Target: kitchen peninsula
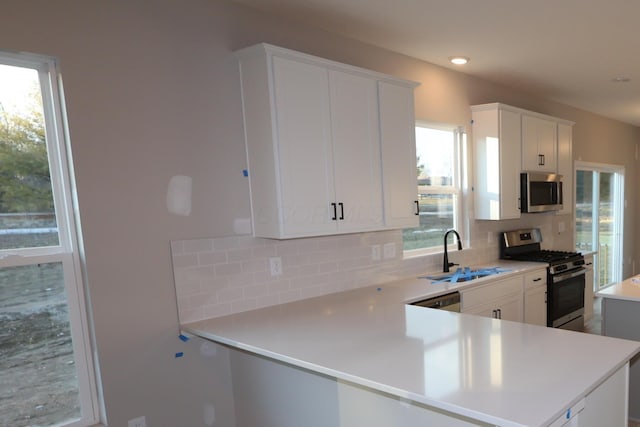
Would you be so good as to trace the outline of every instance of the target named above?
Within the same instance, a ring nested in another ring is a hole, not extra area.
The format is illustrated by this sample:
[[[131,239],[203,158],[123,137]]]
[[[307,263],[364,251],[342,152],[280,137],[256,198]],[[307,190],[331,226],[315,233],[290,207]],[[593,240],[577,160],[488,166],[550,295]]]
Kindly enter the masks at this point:
[[[602,298],[602,335],[640,341],[640,330],[637,326],[640,322],[640,275],[626,279],[622,282],[612,285],[599,291],[596,295]],[[640,365],[636,358],[631,362],[629,395],[630,409],[630,418],[640,421]]]
[[[387,426],[391,425],[486,426],[562,426],[569,420],[579,426],[627,425],[628,362],[640,349],[640,343],[624,340],[414,306],[405,304],[427,296],[474,286],[474,282],[487,283],[491,278],[451,285],[431,284],[429,280],[413,278],[181,325],[184,331],[230,347],[238,426]],[[500,276],[523,274],[527,263],[518,263],[520,267]]]

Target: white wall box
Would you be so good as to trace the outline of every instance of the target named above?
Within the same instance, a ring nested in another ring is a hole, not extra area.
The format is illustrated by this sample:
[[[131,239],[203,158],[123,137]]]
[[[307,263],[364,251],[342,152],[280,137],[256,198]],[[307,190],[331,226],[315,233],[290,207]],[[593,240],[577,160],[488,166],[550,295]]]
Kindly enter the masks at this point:
[[[475,181],[474,185],[475,215],[476,219],[491,220],[514,219],[520,217],[520,187],[519,183],[521,148],[521,111],[498,103],[472,106],[472,114],[473,124],[472,128],[475,166]]]
[[[415,171],[415,152],[413,102],[414,83],[265,44],[260,44],[236,52],[240,65],[246,143],[251,195],[253,230],[255,236],[279,239],[377,230],[405,225],[402,219],[409,216],[407,206],[414,210],[416,184],[414,175],[411,196],[405,170],[399,164],[407,164],[413,149],[412,165]],[[402,196],[383,195],[383,187],[400,183],[407,188],[393,189],[412,199],[401,203],[398,199]],[[390,152],[389,143],[408,159],[391,157],[387,165],[383,154]]]

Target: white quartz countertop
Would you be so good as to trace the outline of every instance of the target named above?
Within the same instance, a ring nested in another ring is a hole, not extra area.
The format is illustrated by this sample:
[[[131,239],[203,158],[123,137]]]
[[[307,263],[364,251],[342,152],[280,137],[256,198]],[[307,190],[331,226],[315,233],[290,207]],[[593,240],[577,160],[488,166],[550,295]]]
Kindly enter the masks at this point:
[[[611,285],[597,292],[596,295],[605,298],[609,298],[634,301],[640,301],[640,274],[627,279],[622,282]]]
[[[544,426],[549,424],[623,365],[640,350],[640,343],[636,342],[407,305],[408,302],[539,268],[542,264],[501,261],[493,265],[512,268],[512,272],[457,285],[431,284],[428,280],[414,278],[182,325],[184,330],[200,337],[333,377],[499,426]]]

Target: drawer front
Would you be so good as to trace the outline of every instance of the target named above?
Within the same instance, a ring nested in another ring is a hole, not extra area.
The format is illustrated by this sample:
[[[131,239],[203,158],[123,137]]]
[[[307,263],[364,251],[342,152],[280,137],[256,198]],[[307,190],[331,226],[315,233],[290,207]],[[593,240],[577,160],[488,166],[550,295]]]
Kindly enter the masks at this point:
[[[526,289],[534,288],[540,286],[546,286],[547,282],[547,274],[546,269],[541,269],[533,272],[527,273],[524,277],[524,285]]]
[[[477,305],[486,304],[511,294],[522,294],[523,290],[523,280],[522,276],[518,276],[498,281],[467,290],[463,291],[461,296],[462,310],[464,311]]]

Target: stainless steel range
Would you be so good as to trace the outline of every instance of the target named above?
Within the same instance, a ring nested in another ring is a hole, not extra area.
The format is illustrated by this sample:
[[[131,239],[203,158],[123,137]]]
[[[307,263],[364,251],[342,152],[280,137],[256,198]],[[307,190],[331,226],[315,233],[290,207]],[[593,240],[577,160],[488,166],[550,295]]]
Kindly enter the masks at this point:
[[[534,228],[504,232],[500,235],[500,257],[504,259],[547,263],[547,326],[580,331],[584,330],[584,305],[585,277],[584,258],[579,252],[572,252],[545,250],[541,249],[542,236],[539,228]]]

